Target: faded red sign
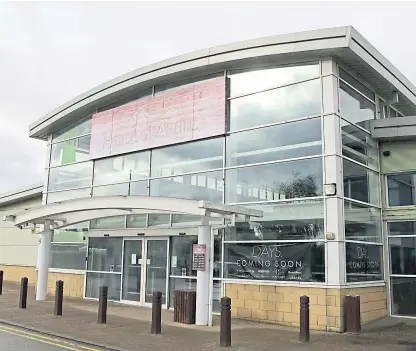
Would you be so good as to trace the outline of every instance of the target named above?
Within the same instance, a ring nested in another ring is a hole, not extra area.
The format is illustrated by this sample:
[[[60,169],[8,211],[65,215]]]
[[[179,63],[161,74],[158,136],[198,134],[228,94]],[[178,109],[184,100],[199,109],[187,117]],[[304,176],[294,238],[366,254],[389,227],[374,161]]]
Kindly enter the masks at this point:
[[[92,130],[90,150],[91,157],[95,158],[141,150],[224,134],[226,130],[226,122],[225,105],[226,101],[225,88],[225,76],[200,82],[155,96],[141,99],[110,110],[94,114],[92,118]]]

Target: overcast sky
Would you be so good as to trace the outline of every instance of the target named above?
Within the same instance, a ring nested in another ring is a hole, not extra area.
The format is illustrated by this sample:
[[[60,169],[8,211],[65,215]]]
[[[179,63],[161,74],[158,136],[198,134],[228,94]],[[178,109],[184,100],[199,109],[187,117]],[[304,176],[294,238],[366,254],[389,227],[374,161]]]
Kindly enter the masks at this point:
[[[416,45],[414,41],[416,2],[258,2],[153,2],[72,2],[28,2],[0,3],[0,193],[31,184],[43,179],[45,151],[45,142],[28,139],[28,125],[68,100],[101,83],[127,72],[148,64],[191,51],[236,41],[299,31],[347,25],[352,25],[415,84],[416,80]]]

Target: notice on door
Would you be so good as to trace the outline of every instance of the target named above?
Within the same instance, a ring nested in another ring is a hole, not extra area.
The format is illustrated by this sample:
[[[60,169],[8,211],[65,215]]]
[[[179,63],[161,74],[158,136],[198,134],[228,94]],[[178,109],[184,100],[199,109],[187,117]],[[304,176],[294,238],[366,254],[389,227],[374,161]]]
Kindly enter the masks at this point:
[[[194,270],[201,271],[205,271],[206,263],[206,245],[204,244],[193,244],[193,262],[192,269]]]

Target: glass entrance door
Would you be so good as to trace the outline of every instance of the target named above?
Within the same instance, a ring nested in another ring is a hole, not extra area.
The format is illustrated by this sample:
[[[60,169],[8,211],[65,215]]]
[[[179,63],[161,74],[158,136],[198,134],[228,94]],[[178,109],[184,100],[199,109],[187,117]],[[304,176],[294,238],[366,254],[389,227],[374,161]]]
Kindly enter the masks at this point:
[[[146,271],[145,294],[145,303],[151,303],[153,292],[158,291],[162,291],[162,304],[166,305],[167,278],[168,246],[168,241],[165,239],[157,240],[159,239],[146,239]]]
[[[143,249],[142,240],[125,240],[124,243],[123,271],[122,296],[122,300],[138,302],[141,302],[142,272],[142,253]]]

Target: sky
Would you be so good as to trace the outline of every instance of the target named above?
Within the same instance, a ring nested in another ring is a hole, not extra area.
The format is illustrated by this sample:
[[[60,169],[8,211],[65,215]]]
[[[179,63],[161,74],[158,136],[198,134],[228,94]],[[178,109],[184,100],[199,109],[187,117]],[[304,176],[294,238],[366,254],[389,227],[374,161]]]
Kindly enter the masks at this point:
[[[155,62],[192,51],[227,43],[266,36],[348,25],[352,25],[416,86],[416,45],[412,37],[415,31],[414,16],[416,12],[416,2],[294,2],[224,2],[4,2],[0,2],[0,194],[44,180],[46,142],[30,139],[28,135],[28,125],[63,103],[99,84],[130,71]]]

